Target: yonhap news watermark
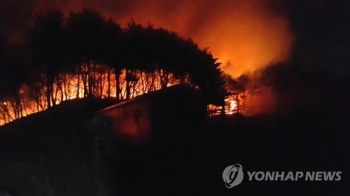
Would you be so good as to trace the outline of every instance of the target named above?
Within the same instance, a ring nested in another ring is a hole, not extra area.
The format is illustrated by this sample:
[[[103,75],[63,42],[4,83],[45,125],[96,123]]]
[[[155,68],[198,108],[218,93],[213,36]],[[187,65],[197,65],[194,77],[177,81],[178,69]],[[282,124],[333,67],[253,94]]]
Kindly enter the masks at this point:
[[[342,173],[341,171],[248,171],[244,172],[242,164],[231,165],[226,167],[222,173],[222,177],[226,187],[228,188],[232,188],[240,184],[246,176],[248,181],[340,181]]]

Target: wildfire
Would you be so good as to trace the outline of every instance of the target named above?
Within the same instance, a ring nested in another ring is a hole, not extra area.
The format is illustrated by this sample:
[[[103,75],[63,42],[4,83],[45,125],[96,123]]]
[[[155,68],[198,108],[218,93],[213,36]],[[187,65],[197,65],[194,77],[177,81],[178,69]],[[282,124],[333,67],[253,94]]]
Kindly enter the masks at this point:
[[[72,11],[77,11],[85,7],[96,10],[106,17],[111,17],[121,24],[132,19],[144,25],[148,23],[175,31],[184,36],[193,38],[202,47],[209,47],[214,56],[218,57],[224,71],[234,77],[248,71],[253,71],[260,67],[273,62],[287,60],[294,39],[289,30],[289,23],[283,14],[278,15],[271,8],[271,1],[266,0],[238,1],[160,1],[156,0],[138,1],[124,1],[120,3],[112,1],[69,1],[58,3],[67,15]],[[127,99],[179,83],[179,79],[169,75],[164,87],[164,78],[159,71],[154,73],[133,72],[133,80],[126,80],[127,70],[123,70],[120,75],[115,75],[113,70],[106,71],[103,65],[95,66],[104,71],[96,72],[88,72],[87,65],[81,65],[78,71],[84,74],[61,74],[56,80],[52,89],[48,89],[42,84],[36,84],[31,86],[23,85],[19,92],[20,101],[9,98],[9,100],[0,100],[0,125],[33,113],[39,112],[48,108],[45,94],[49,90],[54,91],[50,105],[56,105],[67,100],[86,97],[88,93],[96,97],[104,98],[113,97],[121,99]],[[239,107],[246,103],[236,96],[230,96],[226,101],[224,110],[226,114],[232,114],[238,112],[245,112],[246,108]],[[44,10],[53,6],[52,1],[43,1],[37,0],[38,7]],[[254,103],[260,108],[267,104],[260,104],[262,99],[251,96]],[[220,111],[222,106],[208,106],[209,111]],[[94,84],[90,89],[86,88],[91,85],[92,80]],[[119,88],[120,93],[116,94]]]
[[[57,105],[63,102],[63,101],[86,97],[88,93],[92,93],[93,97],[98,97],[104,99],[110,97],[116,99],[118,95],[119,100],[124,100],[139,96],[152,91],[161,90],[164,86],[167,87],[172,86],[180,83],[180,79],[174,77],[170,72],[165,79],[161,69],[153,73],[149,73],[138,71],[132,71],[122,70],[119,76],[119,92],[117,96],[117,77],[113,69],[108,71],[101,69],[105,71],[90,73],[86,72],[82,75],[63,73],[55,80],[53,87],[53,96],[51,101],[51,105]],[[20,103],[13,99],[3,100],[0,104],[0,125],[13,121],[13,120],[27,116],[31,114],[46,110],[48,108],[46,96],[47,89],[45,85],[39,84],[31,86],[24,84],[18,93],[20,96]],[[132,81],[128,81],[125,76],[130,73],[134,79]],[[81,65],[80,69],[84,70],[87,65]],[[97,65],[98,68],[104,68],[104,65]],[[91,85],[91,92],[89,92],[89,86]],[[93,81],[92,86],[88,81]]]

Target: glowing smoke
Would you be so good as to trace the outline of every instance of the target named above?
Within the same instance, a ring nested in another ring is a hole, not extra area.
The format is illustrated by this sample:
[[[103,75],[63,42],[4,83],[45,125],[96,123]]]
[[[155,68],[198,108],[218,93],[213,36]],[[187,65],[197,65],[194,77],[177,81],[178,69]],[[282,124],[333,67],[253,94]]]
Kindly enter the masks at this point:
[[[289,31],[289,25],[287,20],[283,15],[276,13],[272,6],[278,1],[260,0],[245,1],[239,0],[225,1],[207,0],[209,1],[195,0],[147,0],[143,1],[139,0],[130,1],[122,0],[117,1],[107,0],[61,0],[53,1],[37,0],[37,5],[39,5],[44,9],[57,5],[67,14],[71,11],[78,11],[85,7],[93,9],[100,12],[106,17],[112,17],[118,22],[123,25],[131,19],[138,23],[146,25],[150,23],[157,27],[160,26],[177,32],[184,37],[192,37],[202,48],[209,47],[214,57],[219,59],[222,63],[222,67],[226,72],[235,77],[247,71],[252,71],[262,66],[276,62],[281,62],[287,60],[289,55],[291,46],[293,42],[293,37]],[[283,8],[283,3],[278,5]]]

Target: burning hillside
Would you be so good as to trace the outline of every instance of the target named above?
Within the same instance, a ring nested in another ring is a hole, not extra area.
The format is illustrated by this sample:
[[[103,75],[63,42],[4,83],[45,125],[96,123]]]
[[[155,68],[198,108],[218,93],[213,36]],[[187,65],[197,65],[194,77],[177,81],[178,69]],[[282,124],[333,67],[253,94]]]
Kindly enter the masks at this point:
[[[26,22],[34,31],[34,54],[40,52],[47,58],[40,62],[35,62],[35,70],[44,71],[33,76],[39,80],[21,83],[18,87],[18,96],[10,96],[3,98],[2,109],[1,113],[5,122],[43,110],[67,100],[77,98],[96,97],[107,98],[112,97],[123,100],[165,87],[183,82],[192,78],[194,84],[203,87],[206,81],[216,77],[208,78],[193,78],[194,69],[185,66],[189,64],[202,64],[196,59],[205,57],[192,52],[200,47],[210,46],[210,50],[203,48],[202,52],[218,57],[223,71],[233,77],[237,77],[248,71],[253,71],[271,62],[284,61],[288,59],[293,38],[289,31],[289,24],[285,17],[280,11],[284,9],[284,3],[273,4],[269,1],[252,1],[248,2],[236,1],[225,2],[207,1],[172,1],[162,2],[150,0],[142,2],[70,1],[59,2],[45,1],[39,1],[26,4],[27,9],[32,11]],[[268,111],[274,102],[268,90],[261,94],[261,88],[247,87],[247,89],[229,89],[229,95],[224,96],[225,104],[208,105],[208,109],[214,113],[223,112],[227,114],[232,114],[238,112],[251,115],[264,111]],[[108,31],[121,35],[123,27],[113,25],[111,19],[100,27],[103,17],[112,17],[121,24],[132,19],[146,26],[149,22],[155,26],[177,31],[184,36],[189,36],[198,42],[199,46],[189,40],[181,45],[188,48],[189,54],[195,54],[193,58],[182,52],[156,51],[157,60],[152,56],[145,54],[149,47],[169,47],[174,41],[176,33],[161,31],[148,37],[149,41],[139,42],[142,37],[149,36],[153,26],[149,25],[142,34],[137,33],[143,27],[135,25],[130,30],[130,22],[125,29],[129,29],[130,35],[135,36],[130,46],[122,43],[124,38],[109,41],[101,37],[109,37]],[[43,13],[56,4],[63,10],[63,15],[51,15],[55,21],[50,24],[42,18]],[[57,72],[55,66],[45,67],[49,60],[59,64],[73,63],[75,68]],[[86,13],[86,18],[82,17],[85,12],[76,13],[83,7],[92,8],[101,12],[102,17],[96,17],[95,13],[90,14]],[[105,48],[110,48],[109,44],[118,45],[113,50],[126,50],[115,56]],[[68,31],[76,38],[66,43],[64,34],[56,33]],[[117,62],[121,56],[131,54],[126,61]],[[182,55],[193,60],[177,60]],[[218,69],[207,68],[215,72],[208,75],[217,75]],[[212,57],[209,64],[219,65]],[[182,67],[173,72],[173,67],[181,65]],[[50,45],[54,46],[52,52],[47,52]],[[166,68],[161,67],[163,62],[169,63]],[[11,37],[10,42],[19,38],[15,32],[16,38]],[[165,38],[157,43],[157,36]],[[112,63],[118,63],[118,70]],[[213,85],[211,90],[220,87]],[[43,33],[52,33],[45,37]],[[168,32],[172,36],[164,37]],[[154,68],[158,62],[160,68]],[[62,26],[55,26],[63,21]],[[162,56],[169,55],[166,60]],[[68,50],[63,55],[62,50]],[[10,5],[11,1],[4,3]]]
[[[205,102],[216,100],[215,93],[220,86],[220,72],[219,65],[207,49],[200,49],[192,39],[182,37],[163,28],[155,28],[151,25],[145,26],[132,22],[125,28],[121,28],[119,24],[110,19],[105,19],[97,12],[86,9],[66,17],[57,7],[37,16],[35,23],[31,24],[26,34],[28,40],[20,46],[24,53],[12,53],[11,47],[6,42],[2,42],[0,48],[3,52],[0,57],[2,63],[0,105],[1,124],[6,123],[30,114],[48,109],[67,100],[81,98],[89,99],[94,98],[114,98],[118,101],[126,100],[153,91],[160,90],[179,83],[192,85],[200,88],[208,95],[214,95]],[[13,78],[14,75],[23,77]]]
[[[64,101],[79,98],[86,98],[91,93],[93,97],[99,97],[103,99],[108,98],[117,98],[116,76],[113,69],[106,73],[106,66],[97,66],[100,70],[96,72],[94,71],[86,72],[87,75],[60,74],[54,82],[53,87],[53,92],[50,103],[52,105],[57,105]],[[47,87],[42,87],[38,84],[39,89],[33,89],[28,85],[24,84],[20,89],[18,93],[20,97],[20,104],[14,99],[3,100],[0,109],[2,117],[0,121],[0,125],[28,115],[48,109],[46,98]],[[161,76],[162,76],[160,72],[149,73],[138,71],[133,72],[134,81],[126,81],[127,71],[123,69],[119,78],[118,100],[126,100],[149,92],[158,90],[162,88]],[[170,73],[167,77],[166,87],[172,86],[180,83],[180,79],[176,78]],[[91,92],[87,91],[89,86],[91,86]],[[93,85],[88,83],[93,80]],[[32,95],[32,93],[39,93],[36,95]],[[83,71],[84,66],[81,67]]]

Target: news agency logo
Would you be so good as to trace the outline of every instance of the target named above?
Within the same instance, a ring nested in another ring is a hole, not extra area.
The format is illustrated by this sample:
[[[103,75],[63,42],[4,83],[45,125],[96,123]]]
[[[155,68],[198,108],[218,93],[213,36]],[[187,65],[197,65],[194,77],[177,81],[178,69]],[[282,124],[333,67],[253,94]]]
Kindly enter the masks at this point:
[[[299,171],[294,172],[292,171],[287,172],[279,171],[271,171],[273,172],[268,171],[264,172],[260,171],[256,172],[256,171],[251,172],[247,172],[249,179],[249,181],[253,181],[253,179],[256,181],[340,181],[341,179],[341,171],[309,171],[305,172]]]
[[[299,171],[291,171],[287,172],[281,171],[247,171],[248,177],[248,181],[340,181],[342,172],[340,171],[305,171],[307,172]],[[225,168],[222,175],[224,183],[227,188],[232,188],[238,185],[242,182],[244,177],[243,168],[241,164],[234,164],[236,165],[231,165]]]
[[[224,181],[227,188],[232,188],[235,186],[239,185],[243,180],[244,175],[243,172],[243,167],[239,164],[234,164],[236,165],[231,165],[225,168],[222,175]]]

